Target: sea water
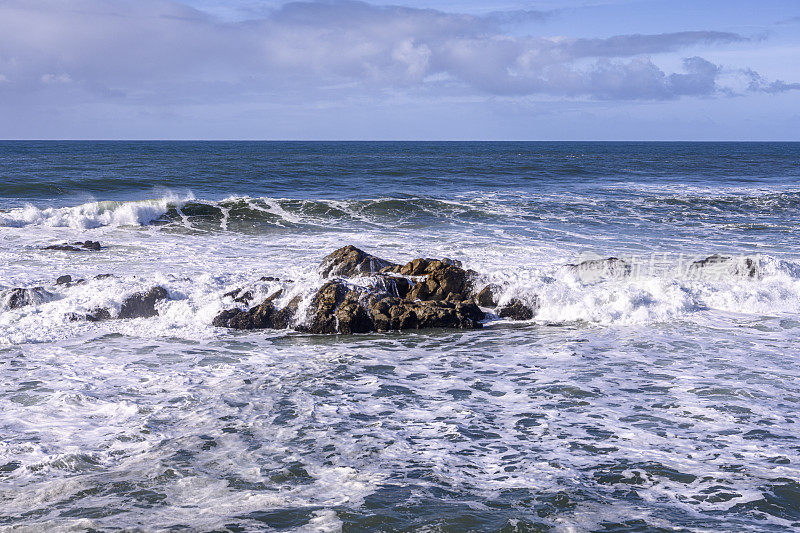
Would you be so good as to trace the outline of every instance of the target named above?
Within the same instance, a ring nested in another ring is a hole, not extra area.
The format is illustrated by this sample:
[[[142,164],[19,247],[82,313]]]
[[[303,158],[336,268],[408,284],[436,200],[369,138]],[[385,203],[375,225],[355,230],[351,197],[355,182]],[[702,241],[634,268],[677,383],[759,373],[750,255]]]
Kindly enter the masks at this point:
[[[800,143],[609,143],[1,142],[0,147],[0,530],[341,531],[783,531],[800,526]],[[316,267],[325,255],[347,243],[399,264],[418,257],[450,257],[478,273],[479,284],[497,283],[502,303],[515,298],[540,305],[533,321],[513,322],[490,318],[479,331],[440,330],[321,336],[270,330],[243,333],[211,327],[215,314],[238,305],[224,294],[244,286],[258,299],[284,288],[283,303],[298,295],[307,302],[323,282]],[[157,317],[96,322],[74,319],[102,306],[116,313],[125,297],[157,285],[170,292]],[[588,275],[566,265],[608,256],[623,259],[635,268],[627,276]],[[690,265],[715,253],[757,265],[753,277],[731,268],[701,273]],[[43,247],[88,239],[102,242],[101,251],[63,252]],[[9,290],[42,287],[31,305],[9,309]],[[86,283],[55,285],[62,274]]]

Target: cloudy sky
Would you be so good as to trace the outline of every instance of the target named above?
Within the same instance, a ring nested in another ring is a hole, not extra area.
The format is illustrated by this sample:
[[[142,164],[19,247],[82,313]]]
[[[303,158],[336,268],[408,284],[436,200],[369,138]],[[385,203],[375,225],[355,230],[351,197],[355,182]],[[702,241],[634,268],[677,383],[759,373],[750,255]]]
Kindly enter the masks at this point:
[[[263,0],[0,0],[0,138],[179,139],[397,139],[800,140],[800,0],[494,0],[396,0],[392,1],[318,0],[291,2]]]

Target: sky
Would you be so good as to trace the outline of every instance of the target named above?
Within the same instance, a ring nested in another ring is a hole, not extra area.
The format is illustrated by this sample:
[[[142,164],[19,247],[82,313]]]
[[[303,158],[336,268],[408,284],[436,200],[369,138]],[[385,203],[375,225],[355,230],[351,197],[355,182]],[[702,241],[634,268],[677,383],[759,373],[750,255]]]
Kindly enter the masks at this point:
[[[316,0],[288,2],[273,0],[0,0],[0,139],[497,140],[800,140],[800,0],[495,0]]]

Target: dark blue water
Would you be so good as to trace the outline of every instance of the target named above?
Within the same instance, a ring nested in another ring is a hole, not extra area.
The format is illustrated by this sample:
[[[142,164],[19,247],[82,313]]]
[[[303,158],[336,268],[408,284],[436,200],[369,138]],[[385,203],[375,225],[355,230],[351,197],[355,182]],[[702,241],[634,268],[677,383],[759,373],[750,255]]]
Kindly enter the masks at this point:
[[[764,185],[797,184],[800,179],[800,143],[667,143],[593,142],[84,142],[23,142],[0,142],[0,197],[13,206],[22,201],[55,200],[63,205],[90,195],[99,200],[127,200],[151,196],[166,189],[174,191],[192,190],[198,198],[217,200],[233,195],[290,197],[295,198],[364,198],[407,195],[441,197],[467,191],[535,191],[559,189],[574,190],[604,184]]]

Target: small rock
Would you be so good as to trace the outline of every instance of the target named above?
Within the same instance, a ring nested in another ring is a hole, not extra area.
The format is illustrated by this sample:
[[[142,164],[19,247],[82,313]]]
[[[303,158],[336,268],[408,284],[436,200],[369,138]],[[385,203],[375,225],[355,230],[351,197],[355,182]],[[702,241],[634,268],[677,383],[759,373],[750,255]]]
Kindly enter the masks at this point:
[[[64,275],[59,277],[58,277],[56,281],[56,285],[61,285],[68,284],[72,283],[72,277],[69,275]]]
[[[155,304],[159,301],[169,298],[168,292],[163,287],[155,286],[147,291],[134,294],[123,301],[118,317],[119,319],[138,318],[145,318],[157,316],[158,312],[155,308]]]
[[[101,244],[96,241],[86,240],[88,241],[50,245],[44,247],[45,250],[66,251],[72,252],[89,251],[98,251],[102,249]]]
[[[500,292],[500,286],[495,284],[489,284],[482,289],[476,296],[476,302],[482,307],[489,307],[493,308],[498,306],[497,296]]]
[[[528,306],[518,299],[512,299],[504,306],[498,310],[498,317],[514,320],[529,320],[533,318],[535,314],[535,309]]]
[[[98,308],[93,311],[85,316],[85,319],[90,322],[96,322],[103,321],[111,319],[111,315],[110,311],[106,308]]]
[[[242,330],[269,329],[284,329],[289,327],[297,311],[300,301],[300,297],[295,297],[282,309],[278,310],[273,303],[283,292],[278,291],[258,305],[247,310],[233,309],[223,311],[215,317],[212,323],[215,327],[224,327]]]

